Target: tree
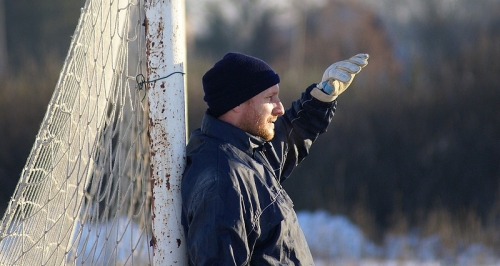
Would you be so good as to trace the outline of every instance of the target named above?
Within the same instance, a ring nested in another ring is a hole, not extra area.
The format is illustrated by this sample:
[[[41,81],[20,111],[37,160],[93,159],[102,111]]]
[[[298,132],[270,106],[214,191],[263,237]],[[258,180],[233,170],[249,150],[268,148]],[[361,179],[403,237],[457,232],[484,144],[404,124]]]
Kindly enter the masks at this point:
[[[6,44],[7,44],[6,35],[5,16],[4,1],[0,0],[0,76],[5,75],[7,70],[8,57]]]
[[[230,51],[237,51],[253,55],[267,61],[273,61],[275,46],[274,44],[276,27],[272,17],[273,12],[272,8],[265,7],[261,1],[250,0],[246,1],[239,1],[229,0],[224,2],[218,1],[205,4],[206,23],[207,27],[206,31],[195,37],[195,49],[202,54],[206,56],[218,59],[226,53]]]

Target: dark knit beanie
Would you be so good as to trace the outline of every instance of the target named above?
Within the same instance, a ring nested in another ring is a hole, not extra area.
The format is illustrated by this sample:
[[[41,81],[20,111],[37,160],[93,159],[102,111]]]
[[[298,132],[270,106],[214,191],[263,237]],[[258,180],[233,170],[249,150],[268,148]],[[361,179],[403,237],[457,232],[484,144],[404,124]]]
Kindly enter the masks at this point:
[[[279,83],[280,81],[279,77],[270,66],[263,61],[257,58],[240,53],[228,53],[209,70],[205,74],[202,79],[204,92],[205,94],[204,99],[208,106],[208,113],[215,117],[218,117],[263,91]]]

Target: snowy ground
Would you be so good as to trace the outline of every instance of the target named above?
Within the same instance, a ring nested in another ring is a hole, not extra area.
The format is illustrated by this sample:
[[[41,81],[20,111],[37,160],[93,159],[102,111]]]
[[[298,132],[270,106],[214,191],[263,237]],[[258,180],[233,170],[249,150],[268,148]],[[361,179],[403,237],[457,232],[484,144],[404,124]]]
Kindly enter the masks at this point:
[[[314,257],[317,266],[339,265],[344,266],[412,266],[421,265],[426,266],[449,265],[500,265],[500,254],[495,254],[494,250],[480,243],[465,245],[458,250],[447,250],[442,244],[439,236],[433,236],[421,238],[413,234],[386,237],[382,245],[376,245],[365,237],[360,229],[343,216],[332,215],[324,211],[308,212],[303,211],[297,213],[298,219]],[[143,235],[137,235],[139,230],[133,226],[126,226],[127,229],[119,228],[113,230],[113,234],[99,237],[91,236],[95,231],[91,227],[83,230],[82,240],[92,244],[86,247],[79,247],[80,259],[84,258],[89,259],[95,263],[115,261],[116,265],[131,265],[131,259],[123,255],[128,253],[122,248],[107,247],[104,243],[108,241],[112,243],[119,239],[134,243],[136,252],[134,265],[139,261],[148,262],[147,255],[150,241]]]
[[[387,236],[383,245],[377,245],[366,239],[360,229],[343,216],[333,215],[323,211],[314,212],[298,212],[298,218],[316,262],[317,266],[336,265],[354,265],[373,266],[378,265],[382,266],[403,265],[407,266],[420,265],[432,266],[437,265],[500,265],[500,254],[495,254],[494,250],[480,243],[471,244],[463,247],[458,250],[447,250],[442,244],[439,236],[433,236],[421,238],[415,235]]]

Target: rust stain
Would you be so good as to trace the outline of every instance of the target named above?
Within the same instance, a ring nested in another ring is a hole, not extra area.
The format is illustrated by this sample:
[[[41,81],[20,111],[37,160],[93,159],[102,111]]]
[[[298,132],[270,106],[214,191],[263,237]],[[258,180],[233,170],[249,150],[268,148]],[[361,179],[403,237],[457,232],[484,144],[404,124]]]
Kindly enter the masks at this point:
[[[151,118],[149,118],[149,122],[148,126],[147,135],[149,142],[150,145],[151,143],[151,131],[150,133],[152,126],[153,122]]]
[[[164,26],[163,24],[163,20],[162,22],[163,18],[161,17],[160,16],[157,30],[157,36],[160,37],[163,35]],[[160,40],[163,38],[159,38]]]
[[[149,125],[148,130],[149,128],[148,132],[148,136],[150,140],[151,143],[151,129],[153,128],[154,124],[153,120],[150,116],[149,118],[148,125]]]
[[[143,26],[145,27],[146,43],[146,57],[149,58],[151,51],[151,42],[150,38],[147,38],[147,37],[149,30],[149,21],[147,17],[144,19]],[[146,59],[146,64],[148,71],[149,74],[150,72],[151,66],[148,59],[147,61]]]
[[[171,175],[169,174],[167,174],[166,177],[166,182],[167,190],[170,190],[171,189],[170,180]]]
[[[156,184],[155,181],[154,168],[153,164],[150,163],[150,171],[151,185],[152,189]]]
[[[157,242],[156,237],[153,235],[150,241],[150,246],[156,248]]]

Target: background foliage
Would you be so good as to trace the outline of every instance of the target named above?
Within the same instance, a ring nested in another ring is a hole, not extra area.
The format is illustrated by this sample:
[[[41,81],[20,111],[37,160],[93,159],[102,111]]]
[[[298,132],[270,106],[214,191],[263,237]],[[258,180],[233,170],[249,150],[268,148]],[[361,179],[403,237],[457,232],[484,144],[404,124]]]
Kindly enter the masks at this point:
[[[486,1],[480,5],[471,0],[448,1],[450,7],[437,0],[416,1],[322,1],[306,4],[302,1],[292,1],[287,5],[269,5],[262,1],[187,1],[188,19],[188,59],[189,125],[190,131],[198,127],[206,107],[202,99],[201,77],[208,68],[228,51],[241,51],[261,58],[270,63],[281,76],[282,101],[288,106],[307,85],[319,81],[325,68],[332,63],[362,52],[370,54],[370,62],[348,90],[339,98],[338,109],[329,131],[321,137],[309,156],[285,185],[298,209],[326,209],[332,212],[345,214],[374,235],[401,224],[412,226],[422,224],[436,216],[436,210],[447,213],[447,220],[467,221],[473,214],[484,227],[499,223],[500,138],[500,2]],[[0,209],[5,208],[25,163],[61,68],[83,1],[21,1],[5,1],[6,35],[9,67],[0,80]]]

